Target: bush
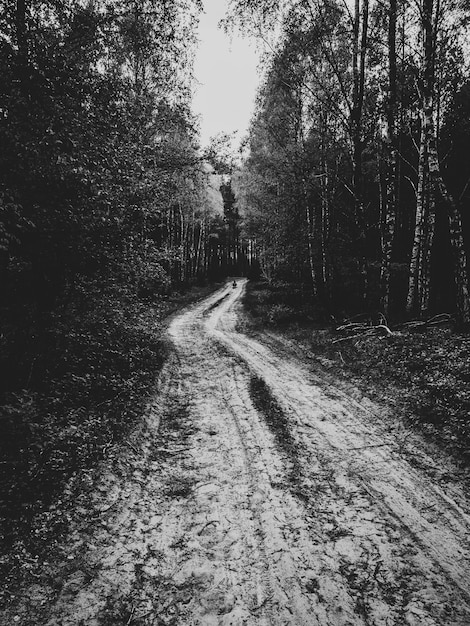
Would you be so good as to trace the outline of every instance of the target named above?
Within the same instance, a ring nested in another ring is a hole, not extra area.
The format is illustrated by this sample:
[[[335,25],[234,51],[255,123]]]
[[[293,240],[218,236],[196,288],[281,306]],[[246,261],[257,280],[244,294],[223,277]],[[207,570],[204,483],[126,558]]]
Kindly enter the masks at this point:
[[[92,285],[84,286],[82,296],[77,295],[66,309],[58,309],[42,320],[42,326],[25,327],[22,332],[31,338],[15,344],[18,334],[3,337],[4,349],[0,361],[5,369],[9,355],[16,349],[18,367],[15,388],[2,379],[0,415],[0,489],[2,493],[0,516],[3,520],[3,534],[8,543],[13,541],[20,531],[21,522],[27,525],[37,512],[50,503],[72,475],[97,464],[103,457],[110,444],[121,440],[143,414],[157,376],[167,356],[167,349],[162,337],[163,319],[177,308],[209,291],[210,287],[147,304],[141,303],[138,298],[110,286],[93,289]]]
[[[50,319],[50,326],[43,331],[49,339],[47,350],[23,356],[23,361],[32,363],[28,378],[29,387],[12,392],[4,392],[4,402],[0,418],[0,452],[2,459],[0,485],[4,494],[4,512],[16,518],[19,505],[47,503],[73,473],[97,463],[109,443],[120,438],[141,414],[156,375],[164,360],[166,351],[158,330],[158,312],[153,319],[141,309],[136,300],[123,300],[118,305],[106,299],[102,302],[94,300],[81,315],[73,318]]]
[[[269,323],[275,325],[280,325],[287,324],[296,320],[296,313],[293,308],[284,304],[276,304],[269,307],[267,318]]]

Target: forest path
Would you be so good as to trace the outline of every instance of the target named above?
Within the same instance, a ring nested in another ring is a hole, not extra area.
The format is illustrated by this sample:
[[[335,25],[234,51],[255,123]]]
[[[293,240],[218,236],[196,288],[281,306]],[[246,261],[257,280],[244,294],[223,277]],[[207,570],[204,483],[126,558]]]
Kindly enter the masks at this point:
[[[425,471],[411,465],[393,434],[380,427],[379,408],[369,401],[360,402],[332,382],[331,377],[313,371],[280,341],[275,347],[237,332],[245,280],[233,290],[230,284],[173,319],[168,331],[175,349],[160,378],[159,391],[147,419],[89,495],[87,524],[76,522],[55,588],[39,583],[1,624],[96,625],[144,624],[185,626],[338,625],[468,625],[470,621],[470,506],[458,489],[448,494]]]

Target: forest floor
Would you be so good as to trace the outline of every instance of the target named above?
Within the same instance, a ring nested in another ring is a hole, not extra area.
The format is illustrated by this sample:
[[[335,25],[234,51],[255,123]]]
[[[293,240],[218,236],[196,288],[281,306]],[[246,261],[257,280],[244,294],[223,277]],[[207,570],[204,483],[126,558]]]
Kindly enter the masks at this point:
[[[319,368],[356,387],[390,408],[395,416],[400,416],[404,426],[415,431],[453,457],[462,475],[470,478],[470,335],[457,333],[452,327],[452,320],[440,326],[423,326],[391,325],[392,335],[354,332],[349,336],[336,330],[348,321],[372,323],[373,319],[358,315],[351,320],[334,320],[303,294],[285,284],[270,284],[263,282],[249,282],[244,297],[244,314],[238,322],[238,330],[266,342],[283,343],[314,368]]]
[[[158,389],[143,420],[122,445],[113,447],[105,461],[69,497],[65,493],[61,507],[69,507],[70,527],[51,560],[41,559],[33,567],[27,584],[12,591],[0,619],[0,625],[191,625],[408,626],[466,625],[470,623],[470,496],[462,465],[408,423],[376,386],[368,393],[324,354],[314,359],[302,343],[283,333],[255,329],[242,309],[246,283],[240,280],[236,289],[228,285],[174,317],[167,331],[174,347],[159,377]]]

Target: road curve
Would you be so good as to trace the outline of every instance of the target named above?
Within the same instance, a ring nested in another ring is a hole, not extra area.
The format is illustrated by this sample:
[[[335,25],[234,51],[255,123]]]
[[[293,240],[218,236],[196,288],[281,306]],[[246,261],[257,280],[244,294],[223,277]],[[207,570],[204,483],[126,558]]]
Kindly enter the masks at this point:
[[[315,564],[313,569],[319,582],[321,603],[326,612],[318,613],[318,602],[313,610],[316,619],[306,623],[435,624],[469,624],[470,574],[470,527],[469,504],[464,498],[451,497],[424,473],[412,466],[401,454],[399,441],[376,426],[371,418],[375,408],[372,402],[360,403],[331,382],[331,377],[315,374],[280,344],[276,350],[236,331],[238,318],[242,315],[240,299],[245,287],[242,283],[238,291],[226,299],[205,324],[211,335],[244,361],[253,373],[265,381],[288,418],[290,431],[296,440],[300,454],[300,472],[304,493],[313,494],[305,499],[310,533],[322,540],[313,553]],[[340,606],[342,597],[346,598],[341,620],[336,621],[331,611]]]
[[[59,590],[40,586],[27,592],[22,607],[16,607],[16,622],[56,626],[122,624],[172,624],[180,626],[295,626],[429,626],[470,624],[470,523],[468,502],[454,494],[450,495],[404,458],[396,439],[377,425],[373,402],[360,403],[320,372],[315,372],[281,344],[276,348],[236,331],[246,282],[241,279],[235,289],[228,285],[174,318],[167,331],[175,349],[161,376],[158,393],[144,424],[133,436],[112,467],[102,474],[89,503],[95,515],[77,525],[69,540],[69,554],[59,575],[62,580]],[[278,432],[253,395],[253,380],[261,381],[282,416],[282,430]],[[46,597],[48,609],[37,610],[39,599]]]

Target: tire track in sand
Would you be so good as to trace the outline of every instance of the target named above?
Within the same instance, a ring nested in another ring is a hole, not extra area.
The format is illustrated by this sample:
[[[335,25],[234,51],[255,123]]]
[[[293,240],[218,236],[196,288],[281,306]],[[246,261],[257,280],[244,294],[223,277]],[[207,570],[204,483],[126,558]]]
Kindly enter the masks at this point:
[[[266,626],[464,625],[470,623],[468,596],[468,521],[466,504],[449,499],[394,452],[393,445],[373,448],[384,443],[359,405],[318,376],[314,377],[293,354],[275,351],[235,331],[244,281],[234,291],[228,286],[174,318],[168,330],[175,352],[162,372],[158,392],[146,418],[99,479],[88,505],[94,514],[74,524],[69,540],[68,555],[53,573],[54,583],[43,582],[26,592],[0,623],[56,626],[93,625]],[[285,451],[250,398],[250,383],[255,375],[264,381],[283,412],[291,446]],[[292,495],[292,466],[298,474],[295,480],[301,498]]]
[[[216,311],[207,322],[213,335],[236,355],[244,359],[255,375],[264,380],[276,401],[283,409],[292,435],[297,442],[302,476],[296,481],[303,483],[302,496],[312,520],[311,530],[324,538],[325,543],[317,558],[333,571],[337,571],[347,580],[351,594],[356,596],[356,611],[368,624],[470,624],[470,527],[469,502],[447,495],[421,471],[411,466],[402,455],[396,441],[370,420],[373,403],[369,402],[366,408],[331,383],[331,377],[315,375],[280,343],[275,350],[249,337],[236,331],[237,317],[242,314],[240,300],[245,286],[241,283],[239,290]],[[320,593],[325,586],[324,569],[321,575]]]

